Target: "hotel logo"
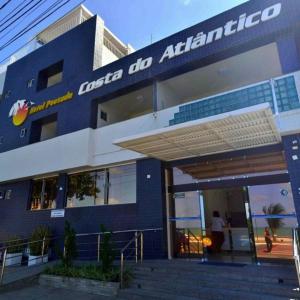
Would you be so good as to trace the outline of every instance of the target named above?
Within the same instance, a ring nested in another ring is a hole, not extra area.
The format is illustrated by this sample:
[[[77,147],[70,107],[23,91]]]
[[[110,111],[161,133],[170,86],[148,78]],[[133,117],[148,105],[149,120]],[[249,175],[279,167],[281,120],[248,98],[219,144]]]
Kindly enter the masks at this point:
[[[15,126],[19,126],[23,124],[26,120],[28,116],[29,112],[30,106],[34,104],[34,103],[24,99],[22,100],[18,100],[14,103],[9,112],[9,117],[12,118],[12,121]]]
[[[73,92],[68,91],[66,94],[60,97],[53,99],[47,100],[41,103],[42,104],[35,105],[35,103],[28,101],[24,99],[22,100],[18,100],[14,103],[9,112],[9,118],[12,118],[12,122],[15,126],[19,126],[23,124],[26,120],[28,116],[49,109],[49,108],[60,104],[72,99],[73,97]]]

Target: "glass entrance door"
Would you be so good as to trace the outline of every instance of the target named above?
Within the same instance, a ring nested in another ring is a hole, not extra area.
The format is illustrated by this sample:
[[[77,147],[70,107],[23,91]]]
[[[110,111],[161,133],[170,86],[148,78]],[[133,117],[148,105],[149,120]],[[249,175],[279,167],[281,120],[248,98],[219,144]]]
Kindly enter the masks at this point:
[[[293,259],[293,244],[292,229],[297,226],[297,222],[293,198],[290,183],[280,183],[278,184],[262,185],[252,186],[248,187],[254,233],[256,252],[258,260],[263,258],[276,259]]]
[[[201,218],[201,199],[200,194],[197,190],[192,192],[188,192],[176,193],[173,196],[173,201],[172,210],[170,213],[171,217],[169,218],[170,224],[172,228],[173,238],[173,252],[175,257],[202,257],[203,255],[202,237]]]
[[[205,234],[211,241],[211,246],[207,248],[207,259],[212,261],[231,262],[251,262],[253,259],[253,235],[251,235],[251,221],[248,200],[247,189],[243,187],[234,187],[232,188],[224,188],[205,190],[203,192],[204,199],[205,225]]]

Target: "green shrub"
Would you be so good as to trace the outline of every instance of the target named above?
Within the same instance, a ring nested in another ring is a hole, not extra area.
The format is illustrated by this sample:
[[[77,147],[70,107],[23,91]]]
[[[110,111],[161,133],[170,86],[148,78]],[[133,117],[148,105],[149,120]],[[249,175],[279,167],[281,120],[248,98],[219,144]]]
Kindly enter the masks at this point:
[[[64,235],[64,252],[62,256],[62,262],[64,267],[70,267],[73,265],[73,261],[77,256],[76,236],[76,233],[74,229],[73,229],[68,221],[65,222]]]
[[[47,254],[48,252],[50,241],[51,235],[51,231],[49,227],[40,225],[33,232],[30,239],[29,247],[30,251],[30,255],[37,256],[38,256],[42,255],[43,239],[45,238],[44,250],[44,254]]]
[[[100,229],[100,230],[102,234],[101,239],[100,252],[100,256],[102,271],[104,273],[109,273],[113,268],[113,264],[115,256],[112,245],[111,238],[111,233],[107,233],[107,231],[103,224],[102,226],[101,224]]]
[[[5,244],[5,247],[7,247],[7,253],[22,253],[24,248],[23,241],[19,236],[12,236],[8,238]]]
[[[109,272],[105,273],[102,271],[102,267],[98,265],[93,265],[77,266],[67,267],[62,264],[47,268],[44,273],[50,275],[78,278],[82,278],[95,280],[111,282],[120,282],[120,272],[118,268],[112,268]],[[125,284],[131,280],[132,276],[131,272],[129,270],[125,270],[124,275],[124,280]]]

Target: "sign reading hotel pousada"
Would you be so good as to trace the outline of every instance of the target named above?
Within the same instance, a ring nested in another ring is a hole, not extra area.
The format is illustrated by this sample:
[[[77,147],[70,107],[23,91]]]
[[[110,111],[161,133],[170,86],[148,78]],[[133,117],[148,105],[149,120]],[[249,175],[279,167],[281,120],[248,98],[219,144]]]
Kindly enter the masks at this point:
[[[53,106],[60,104],[73,98],[73,92],[68,91],[65,95],[62,96],[57,98],[44,101],[42,104],[37,105],[36,106],[34,102],[26,100],[27,99],[18,100],[13,104],[10,110],[9,115],[12,119],[12,121],[15,126],[19,126],[23,124],[26,120],[28,116],[45,110]]]

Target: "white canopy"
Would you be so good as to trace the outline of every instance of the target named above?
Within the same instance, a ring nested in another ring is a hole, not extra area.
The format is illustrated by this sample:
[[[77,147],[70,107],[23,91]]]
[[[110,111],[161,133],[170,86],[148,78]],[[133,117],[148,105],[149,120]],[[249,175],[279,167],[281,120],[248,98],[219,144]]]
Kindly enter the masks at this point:
[[[256,147],[280,143],[281,137],[278,130],[271,110],[269,104],[265,103],[254,106],[234,111],[176,125],[146,132],[142,134],[131,136],[116,140],[114,144],[124,148],[156,158],[161,160],[168,161],[192,157]]]

